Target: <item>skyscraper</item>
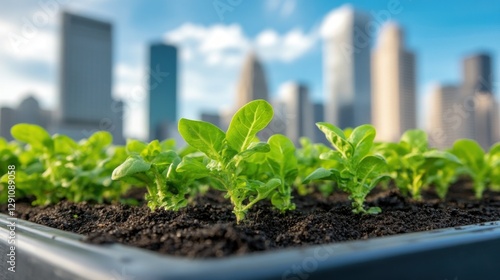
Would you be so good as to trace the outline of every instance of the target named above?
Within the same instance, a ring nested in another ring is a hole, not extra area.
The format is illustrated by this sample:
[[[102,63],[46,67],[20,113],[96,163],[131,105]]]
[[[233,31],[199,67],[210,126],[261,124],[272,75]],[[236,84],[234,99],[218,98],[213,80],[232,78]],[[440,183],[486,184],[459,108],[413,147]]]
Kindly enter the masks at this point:
[[[326,102],[325,111],[325,121],[332,123],[342,128],[357,126],[366,123],[371,123],[371,100],[370,51],[372,40],[370,25],[371,16],[354,10],[351,5],[344,5],[327,15],[322,30],[322,35],[325,41],[324,46],[324,73]]]
[[[407,130],[416,128],[416,96],[415,59],[414,54],[406,50],[404,44],[404,33],[396,23],[390,22],[384,25],[379,36],[377,45],[372,55],[372,115],[373,123],[377,130],[377,139],[380,141],[398,141],[401,135]]]
[[[88,137],[92,133],[98,130],[107,130],[112,133],[116,142],[123,142],[123,123],[122,116],[123,108],[122,103],[113,101],[111,94],[112,88],[112,24],[64,12],[62,16],[62,26],[60,84],[60,105],[57,115],[56,131],[77,139]]]
[[[461,108],[461,103],[460,88],[455,85],[436,85],[432,90],[430,102],[429,106],[431,110],[428,121],[428,135],[430,144],[435,147],[440,148],[450,148],[456,140],[462,137],[463,126],[465,125],[465,121],[464,114],[455,108]]]
[[[237,101],[236,105],[238,110],[247,103],[253,100],[260,99],[268,100],[268,90],[265,73],[263,67],[259,61],[255,53],[251,52],[247,57],[245,61],[242,69],[238,86],[237,91]]]
[[[492,67],[491,58],[488,54],[480,53],[465,58],[463,62],[463,82],[461,90],[462,92],[462,102],[467,110],[467,116],[461,137],[474,139],[485,149],[489,148],[497,139],[495,133],[497,129],[496,126],[497,121],[496,103],[493,93],[492,82]]]
[[[176,127],[177,115],[177,48],[173,46],[160,43],[150,45],[149,68],[149,136],[150,140],[157,139],[162,140],[173,135],[168,135],[171,127]]]
[[[290,138],[298,146],[300,137],[306,136],[305,137],[314,138],[314,123],[313,108],[308,95],[308,90],[305,85],[293,82],[286,82],[281,88],[282,92],[280,94],[283,99],[285,107],[287,119],[286,120],[286,136]]]
[[[43,127],[47,129],[51,123],[52,113],[51,111],[45,110],[40,108],[39,103],[33,96],[30,96],[21,101],[21,102],[17,108],[12,108],[4,107],[0,108],[0,137],[6,138],[9,141],[13,139],[11,135],[10,131],[13,126],[18,123],[29,123],[38,125]]]

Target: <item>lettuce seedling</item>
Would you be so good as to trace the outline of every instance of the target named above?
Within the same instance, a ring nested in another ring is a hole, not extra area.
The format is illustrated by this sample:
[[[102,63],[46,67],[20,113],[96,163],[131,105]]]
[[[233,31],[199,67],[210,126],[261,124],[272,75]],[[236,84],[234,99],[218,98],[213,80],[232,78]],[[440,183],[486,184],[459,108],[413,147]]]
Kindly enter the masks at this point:
[[[468,139],[460,139],[455,142],[450,152],[455,155],[460,159],[463,164],[463,168],[460,169],[461,173],[470,176],[473,182],[473,186],[476,198],[481,199],[488,184],[491,184],[493,189],[499,184],[500,154],[500,144],[498,143],[491,148],[487,154],[476,141]]]
[[[365,213],[376,214],[382,210],[378,207],[371,207],[366,211],[364,204],[366,197],[375,186],[382,180],[388,178],[387,171],[387,165],[384,159],[380,156],[370,154],[375,136],[376,132],[373,126],[369,125],[363,125],[356,128],[351,132],[349,137],[346,137],[343,131],[337,127],[328,123],[321,122],[316,124],[326,137],[335,149],[321,155],[322,159],[334,160],[338,162],[338,167],[329,169],[319,168],[312,173],[305,179],[304,184],[312,180],[332,180],[336,181],[340,189],[348,193],[351,201],[354,213]]]
[[[491,176],[490,187],[492,191],[500,191],[500,143],[497,143],[491,147],[489,152],[487,156],[487,161],[490,165],[492,169],[491,170]]]
[[[66,136],[57,134],[52,136],[40,126],[29,124],[17,124],[11,128],[11,134],[19,144],[14,151],[18,158],[19,164],[16,169],[16,187],[22,193],[29,193],[35,197],[33,204],[38,205],[45,205],[55,203],[62,199],[78,202],[91,200],[101,202],[105,199],[117,200],[124,191],[121,185],[110,180],[111,171],[115,168],[114,164],[125,159],[120,157],[118,153],[113,155],[112,136],[107,132],[96,132],[87,139],[77,142]],[[3,182],[8,178],[4,177],[0,180]]]
[[[168,140],[161,142],[154,140],[148,144],[138,140],[128,140],[126,146],[126,151],[129,156],[126,160],[113,171],[111,179],[116,180],[120,180],[124,182],[138,187],[145,186],[147,189],[146,200],[150,209],[154,210],[160,207],[169,210],[177,210],[186,206],[189,198],[193,193],[197,185],[193,182],[197,179],[203,178],[208,173],[192,170],[196,172],[178,172],[177,168],[184,162],[184,165],[193,159],[182,160],[175,150],[175,144],[172,140]]]
[[[264,129],[273,118],[273,110],[270,104],[263,100],[255,100],[240,108],[233,117],[226,133],[211,123],[185,119],[179,120],[179,132],[186,142],[206,155],[211,160],[205,167],[210,176],[213,187],[227,193],[225,197],[230,199],[233,206],[233,211],[238,222],[243,220],[248,210],[257,202],[264,199],[271,199],[275,207],[284,210],[293,206],[290,202],[286,201],[289,197],[286,188],[286,182],[292,176],[288,174],[290,168],[284,165],[271,163],[274,172],[280,171],[277,176],[269,176],[268,180],[264,182],[248,175],[246,168],[250,163],[249,158],[257,154],[263,154],[271,151],[271,144],[258,142],[256,138],[258,132]],[[282,142],[283,138],[276,138],[269,143],[278,147],[287,144]],[[289,152],[280,157],[284,160],[288,159]],[[200,172],[204,169],[200,167]],[[277,191],[281,195],[276,195]]]
[[[329,151],[331,149],[321,143],[314,143],[309,139],[303,136],[300,140],[301,148],[297,149],[296,154],[299,172],[295,184],[299,195],[306,195],[312,193],[314,190],[314,186],[312,183],[306,184],[302,183],[308,175],[312,173],[315,170],[321,167],[326,168],[336,168],[336,161],[321,159],[320,155]],[[323,195],[326,196],[330,195],[333,191],[334,182],[325,182],[318,185],[318,188]]]
[[[428,145],[427,134],[421,130],[409,130],[403,134],[399,143],[384,143],[376,146],[375,151],[386,158],[389,166],[389,173],[395,181],[398,188],[403,195],[408,195],[417,200],[421,200],[421,192],[424,187],[431,183],[435,183],[439,189],[440,196],[445,194],[451,182],[455,177],[452,169],[444,169],[439,172],[435,169],[442,165],[455,164],[460,164],[460,161],[453,155],[445,151],[429,150]]]

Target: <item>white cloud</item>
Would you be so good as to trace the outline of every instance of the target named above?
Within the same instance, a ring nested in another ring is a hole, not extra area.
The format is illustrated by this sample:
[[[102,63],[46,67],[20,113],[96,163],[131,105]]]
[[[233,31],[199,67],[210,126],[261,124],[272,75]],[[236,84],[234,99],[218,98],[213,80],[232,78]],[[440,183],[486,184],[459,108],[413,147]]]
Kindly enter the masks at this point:
[[[314,28],[309,34],[297,28],[281,34],[271,29],[265,30],[253,37],[247,36],[239,25],[235,24],[229,25],[218,24],[210,26],[205,26],[187,23],[165,34],[165,40],[179,47],[181,58],[183,62],[180,75],[180,87],[181,111],[184,117],[196,118],[193,112],[221,110],[232,106],[241,67],[244,58],[250,50],[254,50],[264,62],[276,61],[287,63],[291,62],[309,52],[318,40],[317,32]]]
[[[277,60],[285,62],[290,62],[300,57],[309,51],[314,46],[318,39],[317,32],[313,31],[308,34],[299,29],[294,29],[280,36],[275,30],[265,30],[258,35],[255,41],[255,45],[258,53],[266,60]]]
[[[265,2],[266,7],[265,7],[267,11],[275,13],[279,13],[280,15],[284,17],[288,17],[293,14],[296,8],[297,4],[297,0],[269,0]]]

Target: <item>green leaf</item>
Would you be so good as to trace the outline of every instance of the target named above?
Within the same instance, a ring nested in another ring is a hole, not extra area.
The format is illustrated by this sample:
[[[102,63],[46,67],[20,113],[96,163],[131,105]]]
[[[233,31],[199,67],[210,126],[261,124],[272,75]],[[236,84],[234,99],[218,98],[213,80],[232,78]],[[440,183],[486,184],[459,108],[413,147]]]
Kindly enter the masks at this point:
[[[324,133],[327,139],[333,146],[336,149],[346,158],[351,156],[353,152],[353,148],[346,138],[343,131],[339,128],[331,124],[324,122],[316,123],[317,127]]]
[[[57,154],[62,154],[69,155],[75,152],[79,147],[77,143],[72,139],[69,136],[57,134],[53,136],[54,147],[56,155]]]
[[[29,124],[21,123],[23,124],[18,124],[14,125],[11,129],[11,133],[14,139],[18,140],[18,141],[30,144],[33,148],[42,149],[46,148],[50,150],[54,149],[53,141],[50,135],[46,130],[41,127],[37,125]]]
[[[352,160],[355,165],[363,158],[368,155],[372,148],[374,139],[376,135],[375,128],[371,125],[362,125],[355,128],[348,139],[349,142],[353,145],[354,149],[353,159]]]
[[[248,158],[257,153],[266,153],[270,151],[270,146],[268,143],[260,142],[252,142],[249,147],[245,150],[239,153],[239,157],[240,156],[243,158]]]
[[[152,163],[158,166],[170,165],[171,164],[175,162],[173,161],[180,160],[180,158],[175,151],[163,151],[158,153],[151,163]]]
[[[403,142],[408,143],[413,150],[414,151],[423,152],[427,150],[428,148],[428,141],[427,134],[422,130],[416,129],[414,130],[409,130],[404,133],[401,138],[401,142]]]
[[[297,159],[295,155],[295,147],[292,141],[283,135],[277,134],[269,138],[268,142],[271,148],[269,153],[266,155],[268,159],[273,161],[277,163],[277,165],[273,165],[273,172],[288,183],[290,183],[295,179],[294,175],[298,173],[293,171],[298,169],[297,163]],[[287,174],[289,176],[287,179]]]
[[[273,117],[273,108],[267,101],[261,100],[256,100],[247,104],[238,110],[231,120],[227,133],[227,140],[229,145],[238,152],[241,152],[247,149],[254,140],[258,132],[264,129],[269,124]]]
[[[304,179],[303,184],[307,184],[312,181],[315,180],[330,180],[339,181],[340,179],[340,173],[339,171],[334,169],[328,170],[324,168],[320,167],[314,171]]]
[[[207,122],[190,120],[182,118],[179,122],[179,132],[185,141],[191,146],[197,149],[206,154],[209,158],[220,161],[223,148],[224,144],[223,144],[226,137],[225,133],[216,126],[212,124]]]
[[[180,173],[188,173],[191,178],[196,179],[202,178],[207,176],[209,175],[209,171],[207,168],[206,164],[205,164],[197,158],[191,157],[184,157],[175,170]]]
[[[459,158],[458,158],[454,155],[448,152],[444,151],[435,150],[432,150],[428,151],[423,154],[424,158],[443,159],[457,164],[461,164],[461,162]]]
[[[126,150],[129,155],[136,154],[141,154],[142,151],[147,148],[147,143],[144,142],[139,140],[132,139],[128,139],[126,145]]]
[[[468,139],[460,139],[455,142],[451,151],[455,155],[468,167],[471,168],[474,173],[478,173],[482,171],[484,167],[485,163],[485,152],[476,141]]]
[[[113,138],[112,134],[106,131],[97,131],[88,138],[87,143],[97,148],[103,148],[108,146],[112,144]]]
[[[382,157],[376,155],[374,156],[366,156],[366,157],[362,159],[357,168],[356,173],[357,176],[362,179],[373,178],[377,177],[381,174],[387,171],[387,165],[385,161]]]
[[[127,160],[115,169],[114,170],[112,174],[112,180],[117,180],[134,174],[148,171],[151,167],[151,163],[148,163],[144,161],[141,157],[137,156],[130,156],[130,157],[126,159]]]

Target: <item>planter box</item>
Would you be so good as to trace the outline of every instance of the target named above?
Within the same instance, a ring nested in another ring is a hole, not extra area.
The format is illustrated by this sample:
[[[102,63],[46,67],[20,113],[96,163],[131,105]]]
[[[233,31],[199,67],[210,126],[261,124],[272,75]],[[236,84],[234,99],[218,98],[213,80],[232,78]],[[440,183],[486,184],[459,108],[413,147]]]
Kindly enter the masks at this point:
[[[92,245],[80,242],[81,236],[21,220],[16,221],[15,235],[16,245],[16,273],[8,272],[7,254],[11,245],[6,242],[10,233],[8,216],[0,214],[1,279],[199,279],[369,279],[439,279],[443,280],[486,279],[498,279],[500,271],[500,222],[490,223],[371,239],[367,240],[280,250],[219,259],[195,260],[167,256],[148,251],[119,244],[105,245]]]

